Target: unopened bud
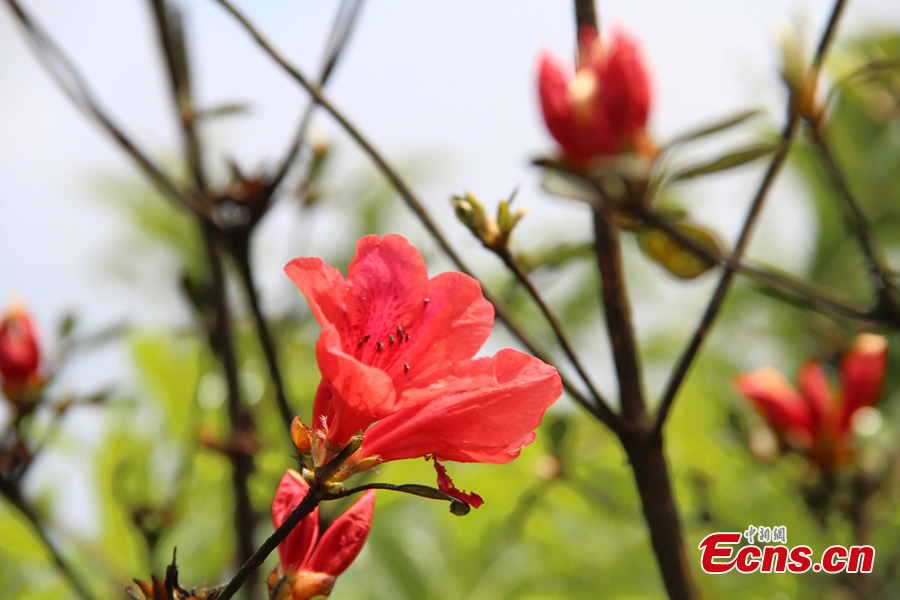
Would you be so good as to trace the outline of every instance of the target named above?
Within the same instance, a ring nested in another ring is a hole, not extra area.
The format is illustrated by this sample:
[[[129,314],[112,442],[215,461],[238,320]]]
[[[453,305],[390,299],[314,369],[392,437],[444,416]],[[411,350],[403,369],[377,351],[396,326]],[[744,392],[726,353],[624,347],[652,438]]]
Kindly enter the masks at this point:
[[[39,370],[40,362],[40,354],[30,315],[24,307],[14,302],[0,320],[0,381],[8,398],[15,402],[21,391],[26,387],[40,382]]]
[[[310,428],[303,424],[299,417],[295,417],[292,422],[290,432],[292,441],[298,451],[302,454],[307,456],[311,454],[312,450],[311,433]]]
[[[344,491],[345,487],[343,483],[339,482],[328,482],[325,486],[325,490],[327,494],[331,495],[338,494]]]
[[[304,467],[301,471],[301,475],[306,482],[312,487],[316,487],[317,480],[315,472]]]

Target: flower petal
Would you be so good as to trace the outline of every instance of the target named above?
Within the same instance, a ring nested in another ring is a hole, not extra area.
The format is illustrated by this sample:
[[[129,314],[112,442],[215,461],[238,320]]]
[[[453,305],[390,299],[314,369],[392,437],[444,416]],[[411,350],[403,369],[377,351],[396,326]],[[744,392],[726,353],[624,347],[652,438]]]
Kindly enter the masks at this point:
[[[446,272],[429,280],[425,306],[419,321],[412,326],[411,337],[402,352],[403,368],[393,371],[394,379],[398,392],[411,388],[424,388],[436,381],[461,370],[460,366],[468,363],[489,337],[493,326],[494,308],[484,297],[479,283],[473,278],[462,273]],[[406,403],[392,408],[396,410],[423,400],[406,397]]]
[[[417,318],[423,309],[423,302],[428,282],[426,266],[418,250],[402,236],[390,234],[380,238],[376,235],[365,236],[357,242],[356,254],[348,268],[346,301],[348,326],[342,333],[346,344],[356,345],[358,340],[370,334],[376,339],[381,339],[393,332],[398,324],[402,326]],[[353,347],[345,346],[346,351]]]
[[[618,139],[621,140],[633,135],[645,127],[649,112],[651,99],[649,82],[637,42],[631,35],[621,28],[616,28],[612,33],[613,40],[609,51],[609,55],[600,75],[602,83],[601,102]]]
[[[344,572],[359,554],[364,544],[370,528],[374,512],[375,490],[369,490],[362,495],[351,507],[335,520],[322,536],[310,561],[310,570],[317,572],[327,573],[336,577]]]
[[[852,348],[843,358],[840,367],[842,390],[842,409],[839,425],[844,429],[848,428],[853,415],[859,408],[876,405],[881,394],[887,363],[887,343],[884,337],[873,334],[861,334],[855,338]]]
[[[813,418],[810,408],[801,395],[773,368],[763,368],[751,373],[740,375],[735,378],[735,385],[738,392],[752,400],[762,415],[775,430],[782,434],[802,434],[804,443],[810,443],[813,432]]]
[[[531,356],[507,348],[488,358],[472,362],[473,373],[492,373],[497,383],[492,386],[449,394],[395,413],[379,421],[366,433],[361,450],[363,456],[379,455],[385,461],[419,457],[431,454],[437,459],[470,462],[504,463],[514,459],[522,448],[535,440],[534,429],[540,424],[543,413],[561,394],[562,388],[556,369]]]
[[[448,474],[446,468],[438,463],[438,459],[434,459],[434,465],[437,472],[437,478],[438,488],[443,492],[475,508],[479,507],[485,502],[479,495],[472,492],[465,492],[456,488]]]
[[[278,547],[278,552],[283,570],[296,572],[305,568],[312,553],[319,533],[319,525],[318,506],[302,520],[288,535]],[[279,485],[271,508],[273,524],[276,529],[281,526],[293,511],[302,501],[309,490],[309,486],[299,473],[293,470],[288,470],[283,477]]]
[[[284,268],[285,272],[307,299],[317,321],[324,329],[331,328],[338,329],[346,319],[346,308],[344,304],[344,296],[347,285],[340,271],[324,263],[321,259],[305,257],[292,260]]]
[[[323,378],[317,393],[314,409],[314,427],[319,427],[323,415],[328,421],[328,440],[337,445],[345,443],[355,434],[366,429],[372,423],[388,413],[395,400],[394,386],[389,376],[381,369],[366,365],[342,351],[339,335],[334,330],[326,330],[321,333],[316,346],[317,362]]]
[[[809,361],[801,367],[798,378],[801,393],[808,404],[811,411],[813,431],[834,433],[838,421],[837,406],[823,368],[817,362]]]

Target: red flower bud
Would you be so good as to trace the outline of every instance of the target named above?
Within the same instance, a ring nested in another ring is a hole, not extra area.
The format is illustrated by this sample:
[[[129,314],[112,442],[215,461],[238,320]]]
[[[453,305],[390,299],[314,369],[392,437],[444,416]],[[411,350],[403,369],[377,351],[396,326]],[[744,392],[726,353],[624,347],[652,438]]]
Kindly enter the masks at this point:
[[[347,569],[362,550],[370,528],[374,510],[375,490],[369,490],[361,496],[321,534],[319,527],[319,512],[317,507],[298,524],[278,547],[280,563],[267,579],[271,597],[275,600],[307,600],[330,595],[337,577]],[[276,528],[280,527],[309,491],[309,486],[299,473],[289,470],[282,478],[271,507],[273,523]]]
[[[579,35],[579,59],[574,77],[568,75],[552,55],[544,54],[540,61],[539,90],[544,117],[550,132],[560,145],[566,158],[575,163],[585,163],[596,157],[616,154],[629,150],[641,151],[645,146],[645,129],[651,102],[648,76],[636,42],[630,35],[621,30],[615,30],[607,44],[592,27],[583,26]]]
[[[13,304],[0,321],[0,378],[5,389],[22,387],[37,380],[40,360],[40,355],[32,323],[29,315],[23,307]]]

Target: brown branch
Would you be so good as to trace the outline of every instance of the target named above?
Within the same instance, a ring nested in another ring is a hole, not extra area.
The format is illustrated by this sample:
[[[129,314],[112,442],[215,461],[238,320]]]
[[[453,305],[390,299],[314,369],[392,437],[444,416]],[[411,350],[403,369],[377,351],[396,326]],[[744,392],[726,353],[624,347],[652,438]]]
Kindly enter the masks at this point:
[[[361,133],[331,102],[323,93],[320,87],[309,80],[286,60],[233,4],[227,0],[215,0],[240,23],[263,50],[310,94],[344,129],[373,161],[442,249],[460,271],[474,277],[473,273],[449,244],[446,238],[440,231],[419,200],[399,174]],[[485,298],[494,305],[496,316],[508,329],[531,353],[545,362],[550,362],[549,356],[514,319],[507,306],[497,297],[482,285]],[[575,401],[603,421],[606,416],[575,386],[562,373],[560,375],[565,389]]]
[[[654,431],[656,435],[660,435],[678,392],[704,341],[707,333],[717,317],[733,279],[734,269],[730,268],[725,270],[690,343],[682,355],[669,380],[658,410]],[[733,266],[740,260],[749,242],[752,231],[773,182],[789,153],[799,120],[792,102],[789,101],[788,117],[776,152],[772,159],[749,209],[736,245],[729,262]],[[837,26],[845,4],[845,0],[837,0],[834,6],[828,23],[820,41],[813,63],[814,69],[820,66]]]
[[[692,577],[692,568],[685,551],[683,532],[665,457],[661,436],[647,436],[647,431],[639,431],[634,435],[619,436],[629,461],[641,501],[642,510],[649,531],[652,548],[670,600],[689,600],[698,597]]]
[[[232,251],[246,296],[252,312],[257,333],[271,379],[274,386],[276,404],[282,420],[289,431],[295,414],[288,402],[285,388],[280,368],[276,343],[263,313],[258,295],[254,276],[249,259],[249,249],[244,245]]]
[[[594,240],[598,269],[601,276],[601,292],[603,303],[603,312],[610,338],[619,385],[622,414],[627,422],[635,426],[647,415],[642,386],[638,354],[626,286],[617,227],[610,221],[608,211],[612,208],[605,206],[593,207]]]
[[[195,126],[195,110],[193,102],[188,58],[182,18],[179,10],[165,0],[149,0],[154,17],[167,70],[169,76],[175,110],[178,118],[191,171],[198,193],[205,196],[208,191],[207,181],[203,164],[201,148]]]
[[[579,30],[584,26],[592,26],[595,30],[599,30],[599,22],[595,5],[594,0],[575,0],[576,25]]]

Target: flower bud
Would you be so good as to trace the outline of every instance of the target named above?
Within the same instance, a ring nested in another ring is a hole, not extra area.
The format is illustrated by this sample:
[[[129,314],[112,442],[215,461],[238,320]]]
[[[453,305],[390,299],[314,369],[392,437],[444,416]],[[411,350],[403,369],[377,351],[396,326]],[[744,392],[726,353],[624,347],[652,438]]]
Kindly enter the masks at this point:
[[[18,305],[12,305],[0,321],[0,381],[6,394],[11,400],[21,392],[27,385],[39,382],[40,353],[30,316],[24,308]]]
[[[299,417],[295,417],[292,422],[290,432],[292,441],[298,451],[304,455],[310,455],[312,451],[311,433],[310,428],[303,424]]]
[[[543,113],[549,131],[561,146],[566,159],[575,164],[585,164],[598,157],[633,152],[643,155],[655,146],[647,139],[645,130],[651,102],[649,79],[637,44],[631,36],[620,30],[613,32],[607,44],[592,27],[586,26],[579,31],[579,59],[574,76],[566,75],[554,57],[546,54],[540,61],[539,90]]]

